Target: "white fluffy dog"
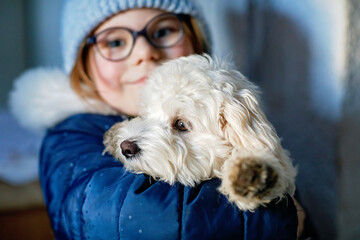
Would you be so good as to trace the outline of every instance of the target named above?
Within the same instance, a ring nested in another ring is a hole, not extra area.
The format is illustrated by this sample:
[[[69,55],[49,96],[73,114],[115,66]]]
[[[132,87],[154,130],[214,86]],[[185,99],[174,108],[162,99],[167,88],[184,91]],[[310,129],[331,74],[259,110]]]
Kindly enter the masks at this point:
[[[145,173],[157,179],[165,181],[171,184],[178,182],[188,186],[193,186],[202,181],[215,177],[223,179],[219,191],[224,194],[242,210],[251,210],[276,198],[283,197],[286,193],[293,194],[295,188],[294,181],[296,172],[273,127],[268,121],[259,107],[256,95],[256,87],[228,63],[212,59],[208,56],[193,55],[168,62],[154,70],[148,80],[143,90],[139,117],[115,125],[106,133],[104,138],[105,150],[122,162],[127,170],[137,173]]]

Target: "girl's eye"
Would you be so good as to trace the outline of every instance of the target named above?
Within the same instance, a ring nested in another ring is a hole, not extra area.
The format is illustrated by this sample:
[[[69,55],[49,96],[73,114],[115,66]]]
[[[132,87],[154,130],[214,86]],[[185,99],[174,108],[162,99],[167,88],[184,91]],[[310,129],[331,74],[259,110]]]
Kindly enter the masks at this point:
[[[126,44],[124,40],[118,39],[116,40],[108,41],[107,43],[107,47],[112,48],[121,47],[126,45],[124,44]]]
[[[156,39],[162,38],[167,36],[171,34],[174,31],[170,28],[162,28],[160,29],[154,33],[153,38]]]
[[[179,120],[176,120],[174,124],[174,128],[180,131],[188,131],[188,128],[184,121],[181,120],[181,119],[177,119]]]

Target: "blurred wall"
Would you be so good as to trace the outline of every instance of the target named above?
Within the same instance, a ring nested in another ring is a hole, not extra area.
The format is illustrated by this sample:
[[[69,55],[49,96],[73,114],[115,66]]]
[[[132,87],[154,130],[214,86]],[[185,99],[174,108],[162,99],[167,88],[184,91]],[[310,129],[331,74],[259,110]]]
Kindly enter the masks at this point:
[[[26,44],[26,68],[41,66],[55,66],[60,67],[62,66],[59,36],[61,10],[62,4],[62,0],[25,0],[25,8],[26,26],[25,30],[27,43]]]
[[[0,3],[0,31],[1,35],[0,40],[0,107],[6,104],[8,92],[11,88],[13,78],[25,69],[25,30],[24,1],[2,0]]]
[[[345,88],[342,112],[342,119],[339,132],[339,151],[340,155],[339,170],[339,210],[338,219],[339,239],[360,239],[360,211],[358,205],[360,194],[360,140],[360,1],[356,0],[349,0],[348,5],[349,15],[348,34],[347,45],[348,43],[347,56],[347,71],[345,84]]]
[[[6,106],[7,102],[8,93],[11,89],[13,80],[28,68],[39,66],[61,66],[61,62],[59,36],[59,22],[62,0],[53,0],[49,1],[45,0],[0,0],[0,30],[1,34],[0,41],[0,108]]]

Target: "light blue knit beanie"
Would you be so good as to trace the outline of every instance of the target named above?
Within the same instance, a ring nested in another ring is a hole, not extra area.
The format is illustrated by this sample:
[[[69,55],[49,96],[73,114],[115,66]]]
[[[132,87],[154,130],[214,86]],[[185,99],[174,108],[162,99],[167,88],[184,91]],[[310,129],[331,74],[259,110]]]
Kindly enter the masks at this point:
[[[210,43],[210,36],[207,24],[206,23],[194,0],[66,0],[64,4],[61,26],[61,41],[63,57],[64,69],[66,73],[70,73],[74,65],[76,57],[80,44],[89,33],[102,22],[109,17],[122,11],[138,8],[152,8],[159,9],[175,13],[181,13],[190,15],[196,18],[202,26],[205,36]]]

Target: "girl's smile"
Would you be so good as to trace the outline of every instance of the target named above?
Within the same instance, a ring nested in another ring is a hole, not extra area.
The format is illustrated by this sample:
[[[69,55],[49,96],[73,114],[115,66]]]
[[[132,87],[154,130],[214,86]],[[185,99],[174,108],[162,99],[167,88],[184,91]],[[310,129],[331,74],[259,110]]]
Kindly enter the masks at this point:
[[[190,37],[185,31],[180,40],[173,46],[166,48],[159,48],[150,43],[144,36],[137,37],[130,55],[119,61],[109,61],[96,50],[94,45],[89,48],[88,63],[89,75],[94,82],[101,98],[112,107],[122,113],[133,116],[138,115],[138,107],[140,100],[140,95],[142,87],[146,82],[148,76],[161,62],[189,55],[195,52],[191,42]],[[164,13],[164,11],[155,9],[132,9],[112,17],[99,26],[95,31],[95,35],[107,29],[117,27],[122,27],[138,31],[142,29],[154,18]]]

